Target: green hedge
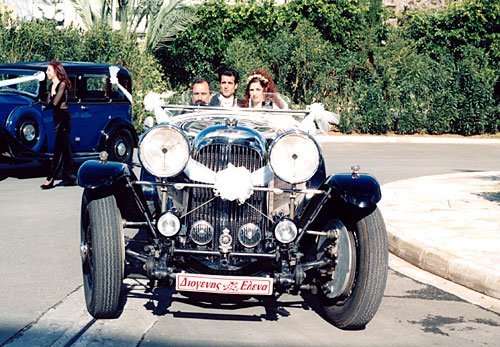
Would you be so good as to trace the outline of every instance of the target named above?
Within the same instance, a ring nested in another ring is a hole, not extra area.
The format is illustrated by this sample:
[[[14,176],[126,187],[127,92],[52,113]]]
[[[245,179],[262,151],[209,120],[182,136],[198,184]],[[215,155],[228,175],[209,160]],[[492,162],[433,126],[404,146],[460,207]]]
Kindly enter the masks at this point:
[[[439,9],[407,11],[397,17],[400,24],[397,28],[384,23],[394,13],[383,11],[382,0],[295,0],[279,6],[268,0],[243,2],[230,5],[221,0],[210,0],[197,7],[198,21],[153,56],[140,51],[134,37],[128,40],[106,27],[97,27],[87,32],[72,28],[57,29],[53,22],[36,20],[13,22],[4,17],[0,24],[0,61],[7,62],[34,60],[77,60],[101,62],[122,65],[131,72],[134,84],[134,120],[139,128],[143,111],[142,98],[150,89],[160,92],[168,89],[185,90],[195,76],[204,76],[215,82],[217,70],[223,66],[232,66],[240,72],[242,79],[238,94],[242,95],[246,78],[252,69],[267,68],[272,72],[280,92],[291,99],[293,107],[302,107],[313,102],[322,102],[327,109],[341,114],[340,131],[381,134],[392,132],[403,134],[427,133],[432,134],[452,133],[466,135],[500,132],[500,3],[496,0],[463,0]]]

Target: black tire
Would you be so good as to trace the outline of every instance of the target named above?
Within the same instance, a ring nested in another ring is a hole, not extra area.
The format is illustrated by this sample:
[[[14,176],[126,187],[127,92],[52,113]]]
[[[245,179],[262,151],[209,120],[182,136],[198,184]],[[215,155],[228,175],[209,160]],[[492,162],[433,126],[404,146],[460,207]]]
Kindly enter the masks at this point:
[[[119,307],[120,294],[124,273],[124,239],[120,213],[113,195],[95,198],[90,197],[93,192],[85,189],[82,199],[81,222],[81,246],[83,278],[86,304],[89,313],[95,318],[115,318]]]
[[[386,228],[380,211],[376,208],[372,213],[360,220],[354,227],[353,233],[356,249],[356,271],[353,285],[346,294],[340,298],[329,299],[319,288],[320,304],[328,321],[337,327],[348,330],[355,330],[364,329],[376,313],[383,298],[388,272],[388,249]]]
[[[131,163],[133,157],[134,143],[133,138],[131,134],[127,129],[121,129],[114,132],[110,137],[107,142],[107,146],[106,150],[109,156],[108,159],[111,161],[121,162],[129,164]]]

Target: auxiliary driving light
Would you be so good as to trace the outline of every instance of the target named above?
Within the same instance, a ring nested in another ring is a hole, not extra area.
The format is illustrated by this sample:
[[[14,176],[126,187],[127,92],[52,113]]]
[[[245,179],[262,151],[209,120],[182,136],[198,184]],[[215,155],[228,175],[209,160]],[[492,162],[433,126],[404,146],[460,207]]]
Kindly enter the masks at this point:
[[[238,240],[244,247],[248,248],[252,248],[258,245],[262,238],[262,233],[259,227],[252,223],[248,223],[241,226],[238,231]]]
[[[203,220],[201,220],[193,224],[190,231],[190,235],[192,240],[198,245],[205,245],[212,241],[214,234],[214,230],[213,226],[209,223]]]
[[[282,243],[287,244],[293,241],[294,241],[297,236],[298,232],[295,223],[289,219],[284,219],[279,222],[278,223],[275,228],[274,233],[277,240]]]
[[[180,229],[180,222],[177,216],[171,212],[167,212],[160,217],[157,223],[157,226],[159,231],[163,236],[170,237],[175,235]]]

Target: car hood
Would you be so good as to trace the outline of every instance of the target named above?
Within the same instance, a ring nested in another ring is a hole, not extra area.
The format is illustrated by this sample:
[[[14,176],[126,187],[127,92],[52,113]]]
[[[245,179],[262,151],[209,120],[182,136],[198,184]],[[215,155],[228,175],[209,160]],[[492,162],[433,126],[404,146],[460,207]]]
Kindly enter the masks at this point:
[[[32,104],[32,100],[28,97],[14,93],[8,93],[0,92],[0,125],[5,125],[5,121],[12,112],[12,111],[20,106],[28,105]]]
[[[8,92],[0,91],[0,104],[4,107],[3,105],[14,105],[18,106],[25,105],[29,105],[33,103],[33,99],[27,96],[14,92]]]

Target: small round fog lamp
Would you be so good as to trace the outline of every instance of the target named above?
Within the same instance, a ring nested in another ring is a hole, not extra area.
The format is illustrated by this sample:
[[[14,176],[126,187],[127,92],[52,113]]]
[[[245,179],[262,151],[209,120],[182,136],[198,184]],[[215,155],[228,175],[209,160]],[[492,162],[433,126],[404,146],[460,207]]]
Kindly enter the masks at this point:
[[[298,233],[296,225],[290,220],[288,219],[284,219],[279,222],[278,223],[275,228],[274,233],[277,240],[282,243],[287,244],[293,241],[294,241],[297,236]]]
[[[167,212],[160,217],[157,223],[157,226],[159,231],[163,236],[167,237],[171,237],[175,235],[180,229],[180,222],[177,216],[171,212]]]

